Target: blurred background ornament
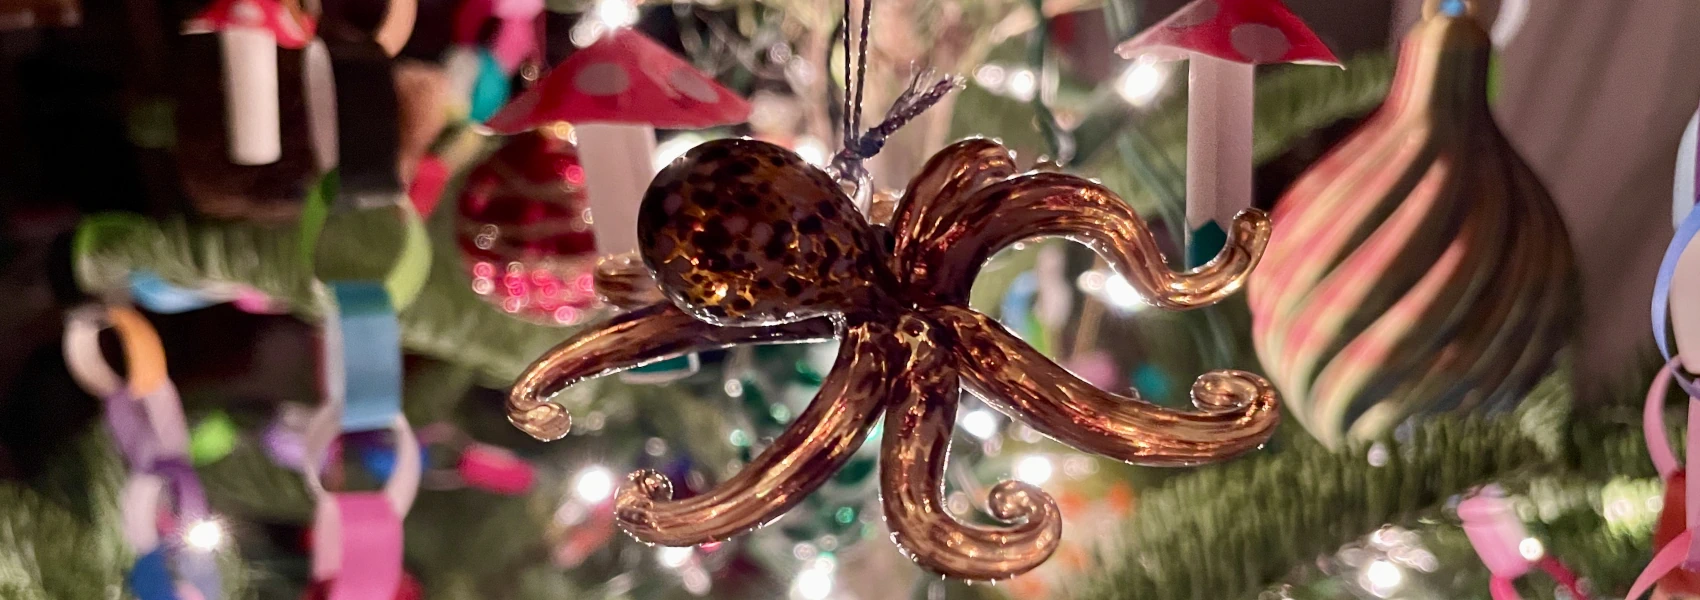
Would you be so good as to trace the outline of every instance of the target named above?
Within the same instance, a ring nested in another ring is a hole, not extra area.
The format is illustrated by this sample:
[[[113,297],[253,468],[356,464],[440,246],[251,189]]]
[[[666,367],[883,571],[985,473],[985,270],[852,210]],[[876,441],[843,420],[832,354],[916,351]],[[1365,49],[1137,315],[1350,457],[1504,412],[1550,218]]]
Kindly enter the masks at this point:
[[[1251,275],[1248,298],[1254,318],[1253,338],[1267,374],[1280,388],[1291,412],[1316,438],[1329,445],[1380,435],[1416,413],[1499,408],[1521,397],[1550,367],[1567,340],[1578,308],[1575,267],[1564,224],[1544,187],[1502,135],[1487,105],[1487,78],[1491,44],[1469,1],[1442,9],[1440,0],[1429,0],[1426,17],[1407,37],[1387,104],[1290,188],[1274,211],[1275,232],[1263,265]]]
[[[544,323],[571,325],[587,320],[598,303],[594,292],[595,242],[584,185],[585,174],[571,140],[571,127],[562,123],[517,134],[469,174],[459,196],[457,238],[475,292],[506,312]]]

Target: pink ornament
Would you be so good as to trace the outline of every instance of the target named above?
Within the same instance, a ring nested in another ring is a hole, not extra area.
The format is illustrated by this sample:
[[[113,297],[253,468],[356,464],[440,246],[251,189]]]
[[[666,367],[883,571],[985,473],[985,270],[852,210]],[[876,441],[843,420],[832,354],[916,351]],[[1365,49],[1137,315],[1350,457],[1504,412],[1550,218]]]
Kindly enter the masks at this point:
[[[523,494],[531,488],[535,480],[535,471],[530,464],[501,448],[476,443],[468,446],[463,450],[457,468],[460,477],[469,486],[498,494],[511,495]]]

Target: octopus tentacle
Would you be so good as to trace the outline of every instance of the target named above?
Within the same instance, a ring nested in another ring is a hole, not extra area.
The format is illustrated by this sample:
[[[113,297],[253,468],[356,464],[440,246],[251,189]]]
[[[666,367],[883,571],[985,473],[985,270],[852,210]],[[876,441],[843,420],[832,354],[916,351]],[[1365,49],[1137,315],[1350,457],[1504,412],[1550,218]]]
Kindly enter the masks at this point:
[[[564,437],[572,421],[564,408],[547,400],[555,393],[581,381],[610,374],[680,355],[748,343],[793,343],[832,339],[836,325],[826,317],[777,326],[751,327],[724,327],[707,324],[684,313],[668,302],[637,309],[585,330],[547,352],[529,366],[516,381],[510,392],[506,407],[510,422],[539,440],[550,441]]]
[[[1120,198],[1103,186],[1076,176],[1058,173],[1031,173],[990,184],[963,202],[971,206],[957,215],[949,228],[929,237],[909,240],[899,239],[897,244],[919,244],[917,267],[902,272],[911,275],[911,288],[944,303],[963,304],[978,270],[993,253],[1023,239],[1047,236],[1062,236],[1087,245],[1104,257],[1149,302],[1165,309],[1182,310],[1211,305],[1238,291],[1261,257],[1272,230],[1267,215],[1257,210],[1242,211],[1230,226],[1226,245],[1209,263],[1185,272],[1172,272],[1147,225]]]
[[[603,257],[598,263],[594,273],[595,289],[605,302],[621,310],[636,308],[662,302],[665,298],[647,267],[636,252]]]
[[[903,273],[920,264],[920,241],[933,239],[957,219],[956,214],[969,207],[964,202],[977,190],[993,182],[1010,177],[1018,172],[1012,153],[998,142],[982,138],[971,138],[954,143],[935,154],[910,181],[889,224],[897,241],[891,260],[894,271]]]
[[[929,317],[954,329],[959,339],[964,383],[988,403],[1069,446],[1132,463],[1155,466],[1186,466],[1221,460],[1255,449],[1269,439],[1280,419],[1275,390],[1265,378],[1244,371],[1220,370],[1204,373],[1195,382],[1191,394],[1198,411],[1180,411],[1100,390],[1052,362],[989,317],[967,308],[947,306],[927,310]]]
[[[995,580],[1015,576],[1040,565],[1057,549],[1061,536],[1061,516],[1055,501],[1035,486],[1017,481],[1003,481],[991,489],[988,505],[994,518],[1015,524],[999,528],[965,524],[948,513],[944,507],[942,481],[961,389],[959,375],[949,353],[933,343],[927,329],[935,328],[914,317],[905,317],[898,334],[913,350],[892,388],[881,452],[881,499],[893,540],[907,556],[925,568],[947,576],[973,580]]]
[[[651,471],[634,472],[616,495],[616,519],[623,529],[642,542],[675,546],[686,546],[726,539],[760,526],[782,515],[833,476],[860,446],[885,403],[892,331],[889,325],[870,323],[849,326],[840,347],[837,360],[810,406],[757,458],[729,480],[702,494],[681,500],[671,500],[671,485],[665,475]]]

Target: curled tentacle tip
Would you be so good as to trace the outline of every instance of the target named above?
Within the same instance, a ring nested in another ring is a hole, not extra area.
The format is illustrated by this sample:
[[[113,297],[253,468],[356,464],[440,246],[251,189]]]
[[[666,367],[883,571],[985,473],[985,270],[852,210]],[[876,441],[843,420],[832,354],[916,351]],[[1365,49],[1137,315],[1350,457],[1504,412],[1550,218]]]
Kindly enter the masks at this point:
[[[1268,214],[1258,209],[1252,208],[1240,211],[1234,218],[1232,225],[1232,245],[1243,248],[1250,252],[1254,260],[1258,259],[1268,244],[1273,228],[1272,221]]]
[[[992,487],[988,495],[988,509],[992,516],[1003,522],[1029,521],[1046,517],[1048,513],[1057,513],[1058,509],[1053,499],[1040,488],[1029,483],[1015,480],[1004,480]]]
[[[512,424],[534,438],[544,442],[557,440],[565,436],[571,429],[571,418],[569,413],[560,406],[550,403],[541,403],[529,408],[521,408],[518,401],[510,401],[510,405],[508,418]]]
[[[1272,408],[1276,401],[1275,387],[1266,379],[1250,372],[1235,370],[1215,370],[1200,375],[1195,381],[1191,393],[1195,406],[1207,412],[1222,412],[1245,411],[1267,405]]]
[[[626,481],[619,490],[617,501],[623,504],[629,503],[635,505],[672,500],[673,492],[671,482],[667,476],[654,470],[642,470],[629,474]]]
[[[657,543],[663,540],[650,539],[657,528],[653,514],[656,503],[669,501],[672,497],[672,484],[666,476],[653,470],[642,470],[630,474],[625,483],[620,486],[615,498],[615,519],[627,533],[645,543]]]

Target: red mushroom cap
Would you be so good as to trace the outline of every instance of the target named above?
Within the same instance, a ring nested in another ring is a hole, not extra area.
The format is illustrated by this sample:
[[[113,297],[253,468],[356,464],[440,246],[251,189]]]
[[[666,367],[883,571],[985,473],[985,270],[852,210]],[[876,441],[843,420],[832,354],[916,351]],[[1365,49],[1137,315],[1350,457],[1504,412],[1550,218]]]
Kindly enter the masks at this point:
[[[569,56],[533,87],[507,105],[484,124],[500,134],[514,134],[557,121],[646,125],[667,129],[695,129],[746,121],[751,110],[748,102],[701,73],[683,59],[646,36],[629,29],[619,29]]]
[[[1321,40],[1279,0],[1195,0],[1161,22],[1118,46],[1116,50],[1123,58],[1147,57],[1161,61],[1184,60],[1191,54],[1202,54],[1233,62],[1253,64],[1301,63],[1339,66],[1339,61]]]
[[[185,24],[185,33],[200,33],[220,31],[233,27],[259,27],[271,31],[276,38],[278,46],[291,49],[302,49],[314,36],[315,23],[311,18],[294,12],[276,0],[214,0],[206,9]]]

